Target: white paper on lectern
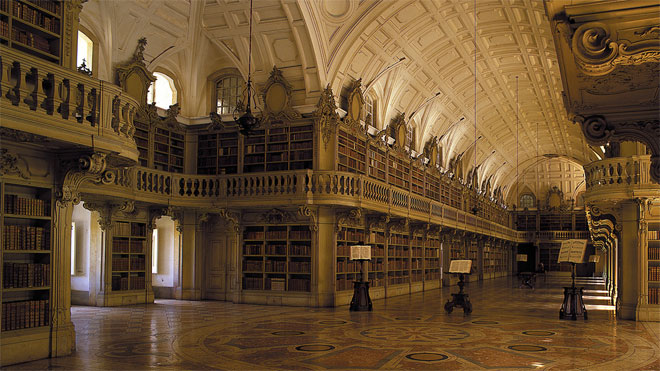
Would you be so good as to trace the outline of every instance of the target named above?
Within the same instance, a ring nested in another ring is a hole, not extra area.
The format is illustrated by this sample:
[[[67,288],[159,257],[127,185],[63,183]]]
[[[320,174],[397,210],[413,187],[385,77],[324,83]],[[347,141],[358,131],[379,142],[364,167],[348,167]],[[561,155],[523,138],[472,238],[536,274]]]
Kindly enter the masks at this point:
[[[350,246],[351,251],[350,252],[350,259],[353,260],[370,260],[371,258],[371,246],[367,245],[352,245],[354,246]]]
[[[450,264],[449,273],[467,273],[469,274],[471,270],[472,260],[452,260]]]
[[[527,262],[527,254],[516,254],[516,261],[521,262]]]
[[[586,248],[587,240],[585,239],[573,239],[562,241],[560,252],[558,258],[558,262],[583,263]]]

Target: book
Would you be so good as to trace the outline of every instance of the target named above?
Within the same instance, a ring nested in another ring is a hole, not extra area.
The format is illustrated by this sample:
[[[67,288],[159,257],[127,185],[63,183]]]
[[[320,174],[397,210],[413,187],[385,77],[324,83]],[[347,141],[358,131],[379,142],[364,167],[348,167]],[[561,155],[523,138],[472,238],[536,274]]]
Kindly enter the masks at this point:
[[[368,245],[352,245],[354,246],[350,246],[350,259],[353,260],[371,260],[371,247]]]
[[[469,274],[471,270],[472,260],[452,260],[450,264],[449,273],[465,273]]]
[[[577,239],[570,240],[566,240],[562,241],[560,252],[558,258],[558,263],[564,262],[577,263],[583,263],[586,248],[587,240]]]

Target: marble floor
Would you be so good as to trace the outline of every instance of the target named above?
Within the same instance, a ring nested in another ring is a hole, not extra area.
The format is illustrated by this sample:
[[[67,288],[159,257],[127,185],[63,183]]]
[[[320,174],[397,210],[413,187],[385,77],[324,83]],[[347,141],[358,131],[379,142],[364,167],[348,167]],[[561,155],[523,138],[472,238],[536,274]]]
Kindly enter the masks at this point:
[[[617,320],[601,286],[588,284],[585,296],[589,320],[568,321],[557,318],[562,299],[562,283],[549,277],[545,283],[541,278],[534,289],[520,288],[514,276],[468,284],[466,288],[473,304],[473,313],[467,316],[459,309],[448,315],[442,309],[455,287],[374,301],[374,312],[349,312],[348,307],[330,308],[297,308],[233,304],[224,302],[159,300],[154,304],[112,308],[72,307],[72,316],[77,335],[77,350],[72,356],[14,365],[10,369],[110,369],[115,370],[160,368],[171,369],[229,369],[252,370],[283,369],[384,369],[479,370],[483,369],[594,370],[660,370],[660,324]]]

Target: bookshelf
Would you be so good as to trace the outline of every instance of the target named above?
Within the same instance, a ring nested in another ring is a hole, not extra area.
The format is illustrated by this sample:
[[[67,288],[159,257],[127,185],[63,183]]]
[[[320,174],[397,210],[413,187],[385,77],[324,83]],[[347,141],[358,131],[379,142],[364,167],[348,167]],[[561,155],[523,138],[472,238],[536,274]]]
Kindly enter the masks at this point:
[[[387,250],[387,269],[388,285],[408,284],[410,279],[410,263],[411,259],[410,248],[410,243],[408,234],[394,232],[390,232],[389,234]]]
[[[516,218],[517,224],[517,231],[537,231],[536,223],[537,218],[537,212],[528,213],[522,212],[517,214]]]
[[[425,245],[424,236],[420,234],[414,233],[410,239],[411,241],[410,243],[412,256],[411,259],[411,269],[410,278],[411,282],[422,282],[424,279]]]
[[[373,178],[386,182],[387,168],[387,156],[385,151],[377,146],[372,144],[368,145],[368,175]]]
[[[372,258],[369,264],[369,279],[371,283],[371,287],[381,287],[385,285],[385,247],[386,243],[385,232],[381,230],[374,230],[369,233],[369,243],[372,247],[371,252]]]
[[[354,135],[350,134],[340,128],[338,131],[338,153],[337,170],[351,172],[361,174],[365,174],[365,167],[366,139],[360,139]]]
[[[472,271],[477,278],[482,272],[480,272],[479,259],[479,249],[478,242],[472,239],[467,242],[468,244],[468,259],[472,260]]]
[[[178,173],[183,173],[185,142],[185,135],[168,129],[156,127],[155,132],[153,146],[153,151],[154,167],[155,169]]]
[[[2,284],[0,288],[1,314],[1,331],[7,334],[27,328],[47,328],[50,324],[51,282],[53,273],[51,269],[52,259],[52,242],[51,238],[52,228],[52,189],[5,183],[0,183],[0,190],[2,194],[2,207],[0,207],[0,220],[2,227]]]
[[[279,225],[277,226],[247,226],[243,234],[242,267],[243,281],[243,290],[296,291],[311,292],[311,276],[312,272],[311,261],[312,238],[310,228],[305,225]]]
[[[111,291],[146,290],[146,270],[147,232],[146,223],[126,221],[116,221],[113,229],[111,259]]]
[[[425,181],[425,195],[426,197],[439,202],[442,202],[441,197],[441,182],[439,176],[428,172],[427,171]]]
[[[197,173],[210,175],[223,174],[234,174],[238,172],[238,132],[226,132],[224,133],[218,133],[198,135],[198,154]]]
[[[393,154],[388,154],[388,183],[404,189],[408,190],[410,186],[410,168],[409,161]]]
[[[551,272],[567,271],[565,266],[563,270],[561,265],[558,261],[559,254],[561,247],[561,243],[551,243],[541,242],[539,245],[540,258],[540,262],[544,264],[545,271]]]
[[[419,195],[424,196],[425,177],[425,173],[424,169],[417,166],[411,166],[411,181],[412,185],[411,190],[414,193]]]
[[[139,154],[138,160],[140,166],[148,167],[149,157],[149,125],[135,118],[134,123],[135,128],[134,137]]]
[[[1,0],[0,5],[0,44],[5,45],[53,63],[61,64],[62,32],[62,5],[60,1],[42,0]]]
[[[292,125],[290,126],[281,126],[255,131],[248,137],[244,137],[243,154],[243,173],[269,171],[281,171],[313,168],[313,125]]]
[[[425,282],[434,281],[438,281],[441,277],[441,273],[440,269],[441,265],[441,242],[439,238],[429,236],[426,240],[427,245],[426,246],[424,260],[424,278]]]
[[[660,305],[659,295],[660,297],[660,222],[650,222],[648,225],[648,245],[647,260],[648,262],[647,266],[648,272],[648,304]]]
[[[359,277],[360,267],[358,262],[350,260],[350,246],[365,241],[365,234],[364,230],[360,228],[344,227],[337,234],[336,263],[336,291],[353,290],[353,281],[356,281]]]

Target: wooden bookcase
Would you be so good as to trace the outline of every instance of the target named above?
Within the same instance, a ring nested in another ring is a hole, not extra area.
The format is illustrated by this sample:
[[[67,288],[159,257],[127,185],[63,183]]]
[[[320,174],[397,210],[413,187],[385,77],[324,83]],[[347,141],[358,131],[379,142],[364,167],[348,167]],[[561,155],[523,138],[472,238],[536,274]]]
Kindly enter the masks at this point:
[[[424,235],[414,233],[411,238],[411,251],[412,255],[411,260],[411,282],[420,282],[424,280],[424,262],[425,248]]]
[[[361,174],[365,174],[365,169],[366,139],[361,139],[352,134],[350,134],[340,128],[338,131],[338,153],[337,170],[351,172]]]
[[[368,145],[368,156],[369,160],[368,169],[368,175],[373,178],[386,182],[387,170],[387,156],[385,151],[377,146],[372,144]]]
[[[243,173],[270,171],[281,171],[313,168],[313,125],[292,125],[290,126],[281,126],[255,131],[243,139]]]
[[[440,279],[441,275],[440,266],[441,268],[441,242],[439,238],[427,236],[425,253],[424,260],[424,279],[426,282]]]
[[[462,191],[460,187],[456,184],[452,182],[449,186],[449,205],[457,209],[462,209],[463,198],[462,197]]]
[[[537,229],[536,224],[537,216],[536,212],[521,212],[516,215],[517,227],[517,231],[536,231]]]
[[[365,241],[365,233],[363,229],[359,228],[344,227],[337,234],[336,263],[336,291],[353,290],[353,282],[359,278],[360,267],[358,262],[352,261],[350,259],[350,246]]]
[[[153,145],[154,155],[153,160],[155,169],[178,173],[183,173],[185,144],[185,135],[165,128],[156,127],[155,132]]]
[[[410,186],[410,165],[409,161],[393,154],[388,154],[388,183],[404,189],[408,190]]]
[[[297,291],[311,292],[311,276],[312,272],[311,261],[312,239],[310,228],[305,225],[278,225],[276,226],[247,226],[243,234],[242,268],[243,280],[243,290]]]
[[[647,263],[648,275],[648,303],[657,305],[660,304],[659,295],[660,297],[660,222],[650,222],[648,225],[648,254],[647,258],[648,264]]]
[[[433,174],[427,172],[425,180],[425,197],[429,198],[438,202],[442,202],[441,195],[441,182],[439,177]]]
[[[147,167],[149,166],[149,125],[136,119],[134,123],[135,128],[134,137],[139,153],[138,161],[140,166]]]
[[[44,0],[40,1],[32,0],[1,0],[0,5],[0,44],[5,45],[53,63],[61,64],[62,34],[63,19],[62,14],[63,7],[61,1]]]
[[[112,291],[146,290],[146,285],[147,259],[146,260],[147,244],[147,232],[146,223],[126,221],[116,221],[113,227],[111,259],[111,287]]]
[[[376,231],[370,231],[369,236],[369,245],[371,245],[371,252],[372,258],[369,264],[369,279],[371,283],[371,287],[378,287],[385,286],[386,282],[385,275],[385,253],[386,243],[385,232],[381,230]]]
[[[0,212],[0,222],[2,226],[2,253],[0,257],[2,264],[2,287],[0,287],[1,315],[2,320],[1,325],[2,337],[11,336],[8,334],[24,334],[22,329],[33,328],[42,328],[48,330],[50,323],[50,312],[52,299],[51,284],[53,275],[52,264],[52,189],[5,183],[0,183],[0,190],[2,194]]]
[[[481,273],[479,265],[479,249],[478,242],[473,240],[468,240],[467,245],[468,243],[468,259],[472,260],[472,267],[473,277],[477,277]]]
[[[408,284],[410,281],[410,265],[411,257],[409,236],[407,234],[395,232],[390,232],[389,234],[387,250],[387,267],[388,285]]]
[[[411,165],[411,181],[412,185],[411,190],[414,193],[419,195],[424,196],[425,178],[425,170],[417,166]]]
[[[214,175],[219,174],[234,174],[238,172],[238,147],[238,132],[225,132],[223,133],[202,134],[198,136],[198,146],[197,169],[198,174]]]

